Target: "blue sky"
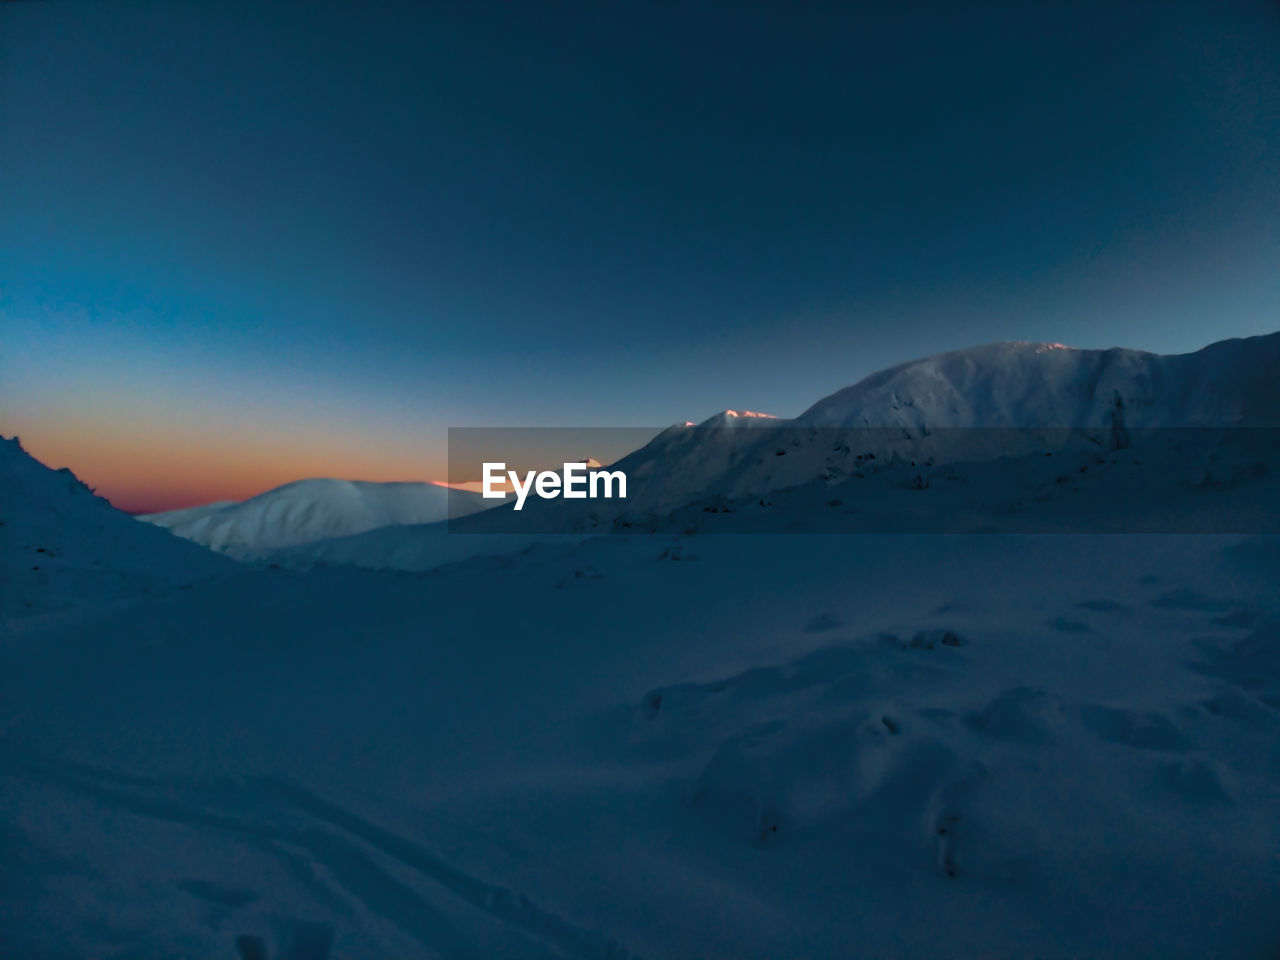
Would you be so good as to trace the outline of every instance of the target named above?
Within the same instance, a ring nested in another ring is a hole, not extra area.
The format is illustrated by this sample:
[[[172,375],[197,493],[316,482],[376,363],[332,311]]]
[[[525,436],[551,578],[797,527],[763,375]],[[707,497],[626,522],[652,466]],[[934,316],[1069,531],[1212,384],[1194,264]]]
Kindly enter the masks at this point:
[[[1280,8],[1270,2],[661,4],[62,2],[0,5],[0,431],[19,434],[36,454],[72,466],[126,507],[244,494],[307,473],[378,479],[442,476],[446,427],[486,425],[658,425],[738,406],[790,415],[880,366],[993,339],[1037,339],[1176,352],[1280,326]]]

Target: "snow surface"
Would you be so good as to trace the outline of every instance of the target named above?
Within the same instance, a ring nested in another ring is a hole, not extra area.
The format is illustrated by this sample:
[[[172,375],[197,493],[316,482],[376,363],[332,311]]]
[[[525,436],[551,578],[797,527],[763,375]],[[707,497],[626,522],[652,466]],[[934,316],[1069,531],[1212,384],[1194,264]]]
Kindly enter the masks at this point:
[[[100,603],[123,603],[149,595],[161,595],[188,587],[196,580],[239,573],[237,564],[128,517],[97,496],[67,469],[53,471],[27,456],[17,439],[0,438],[0,617],[9,631],[20,624],[76,615]]]
[[[582,542],[583,534],[565,534],[474,533],[467,535],[451,534],[449,521],[431,524],[385,526],[356,535],[317,541],[267,553],[261,559],[292,569],[307,569],[317,565],[362,567],[367,569],[421,572],[479,557],[503,557],[521,553],[539,544],[563,545]]]
[[[35,612],[5,607],[0,659],[0,957],[269,957],[273,960],[445,957],[1271,957],[1280,944],[1280,542],[1275,537],[1188,535],[616,535],[540,544],[524,540],[507,556],[459,558],[421,573],[316,565],[307,571],[241,566],[116,513],[72,480],[1,446],[4,581],[22,572],[35,536],[58,547],[70,571],[33,596]],[[1101,498],[1058,493],[1038,506],[1064,529],[1095,530],[1081,505]],[[347,540],[404,545],[431,526],[376,530]],[[782,512],[815,508],[802,483],[774,502]],[[1241,485],[1243,503],[1266,506],[1266,477]],[[74,604],[75,615],[37,616],[45,605]]]
[[[481,510],[493,505],[476,493],[431,483],[413,482],[381,483],[320,478],[292,482],[241,502],[224,502],[141,516],[143,520],[169,529],[177,535],[241,559],[253,559],[273,550],[335,537],[357,534],[387,525],[431,523]]]

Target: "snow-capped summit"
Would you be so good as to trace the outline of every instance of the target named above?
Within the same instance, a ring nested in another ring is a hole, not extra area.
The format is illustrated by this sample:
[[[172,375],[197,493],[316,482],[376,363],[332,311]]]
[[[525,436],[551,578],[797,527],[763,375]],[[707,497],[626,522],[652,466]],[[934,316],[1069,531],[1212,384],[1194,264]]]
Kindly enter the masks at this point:
[[[751,426],[761,422],[776,421],[781,420],[777,415],[747,410],[740,411],[732,409],[725,409],[699,422],[687,420],[674,424],[669,430],[678,430],[684,428],[696,427],[711,428],[738,425]]]
[[[1122,401],[1129,426],[1210,426],[1271,425],[1280,421],[1280,338],[1280,334],[1220,342],[1190,354],[1167,356],[1127,349],[1087,350],[1056,344],[1016,342],[992,344],[954,351],[905,363],[872,375],[817,402],[797,418],[797,424],[822,427],[1079,427],[1104,425],[1118,396]]]
[[[425,482],[382,483],[321,478],[295,481],[241,502],[225,502],[144,516],[138,518],[169,529],[177,535],[242,559],[256,558],[274,550],[325,539],[356,534],[387,525],[431,523],[490,507],[478,493]]]
[[[1272,335],[1218,342],[1192,354],[1166,356],[1128,349],[1075,349],[1059,343],[1012,342],[983,345],[907,362],[871,375],[815,403],[795,419],[744,418],[728,410],[692,427],[673,427],[618,464],[637,479],[633,509],[659,509],[711,494],[738,495],[768,491],[816,479],[829,469],[833,448],[858,447],[852,453],[979,459],[1019,452],[1044,441],[1035,431],[1157,427],[1280,426],[1280,332]]]
[[[725,409],[704,421],[699,425],[712,426],[732,425],[738,423],[751,426],[754,421],[775,421],[781,418],[771,414],[747,410],[739,411],[732,409]]]

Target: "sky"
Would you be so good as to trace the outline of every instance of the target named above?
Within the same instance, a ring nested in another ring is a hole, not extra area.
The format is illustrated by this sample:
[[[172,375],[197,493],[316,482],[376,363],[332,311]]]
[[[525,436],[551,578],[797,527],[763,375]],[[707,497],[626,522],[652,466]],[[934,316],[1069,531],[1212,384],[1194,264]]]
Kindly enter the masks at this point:
[[[948,349],[1010,338],[1179,352],[1280,327],[1280,6],[1270,0],[1081,0],[1071,3],[277,3],[37,0],[0,4],[0,429],[52,466],[69,466],[120,507],[136,512],[240,498],[306,475],[378,480],[444,478],[449,426],[658,426],[742,407],[788,416],[880,367]]]

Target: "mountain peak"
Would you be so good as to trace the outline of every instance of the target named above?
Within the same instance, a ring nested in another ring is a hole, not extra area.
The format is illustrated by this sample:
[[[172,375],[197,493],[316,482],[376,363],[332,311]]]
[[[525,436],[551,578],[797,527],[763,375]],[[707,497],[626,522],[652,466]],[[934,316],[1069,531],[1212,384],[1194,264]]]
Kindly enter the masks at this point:
[[[1117,397],[1121,398],[1134,426],[1229,425],[1275,423],[1280,412],[1274,385],[1280,360],[1280,333],[1246,340],[1224,341],[1190,354],[1164,355],[1122,348],[1100,349],[1073,348],[1059,343],[1015,341],[982,345],[921,358],[879,371],[817,402],[797,418],[797,422],[816,427],[1071,427],[1101,424]]]

